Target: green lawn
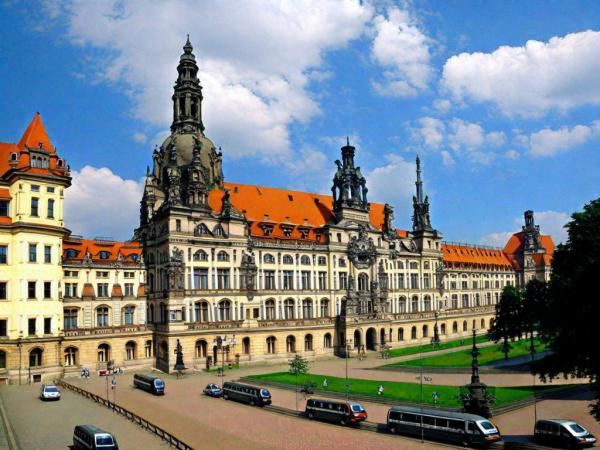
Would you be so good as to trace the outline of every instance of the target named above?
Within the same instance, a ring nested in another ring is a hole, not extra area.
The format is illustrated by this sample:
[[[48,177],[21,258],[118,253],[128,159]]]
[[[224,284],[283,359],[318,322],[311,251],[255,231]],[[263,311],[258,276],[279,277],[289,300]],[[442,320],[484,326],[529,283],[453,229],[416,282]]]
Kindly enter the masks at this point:
[[[412,359],[407,361],[398,362],[387,365],[389,367],[418,367],[422,364],[425,367],[468,367],[471,365],[472,357],[470,353],[470,349],[466,350],[459,350],[455,352],[423,358]],[[480,366],[505,359],[502,351],[502,343],[498,344],[479,348],[480,354],[478,358]],[[510,342],[511,348],[508,358],[512,358],[529,355],[529,347],[530,343],[528,339],[523,339],[522,341]],[[545,350],[545,345],[538,339],[535,340],[536,351],[540,352]]]
[[[378,397],[377,392],[378,385],[383,385],[384,393],[382,397],[387,399],[408,402],[420,403],[420,384],[414,383],[379,381],[356,379],[349,379],[349,389],[351,394]],[[559,389],[565,386],[555,385],[532,387],[528,386],[512,387],[499,387],[495,389],[496,399],[495,407],[532,397],[535,391],[539,392],[551,389]],[[459,388],[454,386],[436,385],[428,383],[423,383],[423,399],[425,404],[433,405],[432,394],[435,390],[440,396],[437,405],[456,408],[460,406],[457,399]],[[308,383],[314,383],[315,389],[323,390],[323,379],[327,378],[328,384],[327,391],[345,393],[345,378],[334,377],[312,374],[304,376],[298,376],[298,386]],[[249,376],[245,378],[257,382],[268,381],[295,386],[297,377],[287,372],[265,374]]]
[[[466,338],[457,339],[443,342],[435,348],[430,344],[426,344],[415,346],[391,349],[389,352],[389,357],[396,357],[430,352],[458,347],[472,344],[472,337],[464,337]],[[486,335],[480,335],[476,337],[476,343],[490,342]]]

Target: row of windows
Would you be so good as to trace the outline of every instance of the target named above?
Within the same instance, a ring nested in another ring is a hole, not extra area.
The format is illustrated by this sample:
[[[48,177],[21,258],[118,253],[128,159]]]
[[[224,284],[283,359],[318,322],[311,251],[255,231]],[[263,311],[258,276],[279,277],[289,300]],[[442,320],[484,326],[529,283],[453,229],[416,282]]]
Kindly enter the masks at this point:
[[[33,263],[38,262],[38,243],[28,243],[28,261]],[[52,245],[43,245],[43,263],[52,263]],[[8,264],[8,245],[0,245],[0,264]]]
[[[28,281],[27,286],[27,299],[38,299],[38,286],[39,282],[33,281]],[[41,285],[43,289],[42,293],[44,299],[48,299],[52,298],[52,282],[48,281],[44,281]],[[0,300],[6,300],[8,293],[8,283],[4,281],[0,281]]]
[[[103,305],[94,309],[95,322],[94,320],[95,326],[99,328],[108,327],[112,325],[112,312],[110,307]],[[64,330],[70,330],[77,329],[79,326],[78,320],[79,320],[79,308],[64,308]],[[131,325],[135,324],[135,306],[131,305],[126,305],[122,310],[122,325]]]
[[[34,217],[40,217],[40,209],[39,205],[40,199],[36,197],[32,197],[31,202],[30,215]],[[55,215],[55,199],[47,199],[46,217],[50,219],[54,219]]]

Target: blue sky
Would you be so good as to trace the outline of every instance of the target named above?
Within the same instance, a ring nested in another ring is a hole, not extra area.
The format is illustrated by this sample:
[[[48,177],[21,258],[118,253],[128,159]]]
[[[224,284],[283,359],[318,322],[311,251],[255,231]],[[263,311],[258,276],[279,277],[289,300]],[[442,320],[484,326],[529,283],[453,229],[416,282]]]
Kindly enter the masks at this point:
[[[76,233],[127,239],[137,222],[140,185],[154,145],[161,143],[170,124],[171,90],[186,33],[190,33],[204,88],[203,114],[207,135],[223,148],[225,177],[230,181],[329,192],[334,163],[347,134],[357,149],[357,162],[367,177],[371,200],[390,202],[395,208],[398,227],[410,227],[411,197],[414,187],[414,159],[417,152],[423,160],[425,188],[430,197],[433,223],[451,241],[504,245],[508,234],[519,229],[523,210],[532,209],[543,229],[558,241],[564,239],[563,225],[571,213],[599,195],[600,155],[597,150],[600,136],[600,3],[592,1],[542,1],[299,2],[122,2],[7,2],[0,4],[0,141],[17,141],[33,114],[40,111],[53,141],[74,171],[73,185],[67,193],[66,225]]]

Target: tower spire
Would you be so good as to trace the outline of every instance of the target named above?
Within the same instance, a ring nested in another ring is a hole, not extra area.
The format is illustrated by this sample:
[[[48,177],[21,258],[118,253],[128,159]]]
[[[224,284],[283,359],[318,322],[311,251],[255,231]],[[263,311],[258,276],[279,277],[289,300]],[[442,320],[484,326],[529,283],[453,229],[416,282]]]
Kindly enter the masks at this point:
[[[416,170],[417,178],[415,183],[416,187],[416,194],[413,198],[413,231],[432,230],[429,214],[429,204],[428,199],[423,192],[423,183],[421,179],[421,170],[420,159],[417,155],[416,160]]]
[[[188,33],[186,42],[183,48],[184,52],[181,56],[179,64],[177,68],[178,74],[174,89],[174,93],[172,97],[173,103],[173,122],[171,126],[171,132],[204,132],[204,126],[202,120],[202,112],[201,105],[203,98],[202,91],[202,87],[198,78],[198,68],[190,39]]]
[[[416,172],[417,178],[415,183],[416,185],[416,189],[417,201],[420,203],[424,202],[423,201],[423,190],[421,176],[421,172],[420,159],[418,155],[417,154],[416,161]]]

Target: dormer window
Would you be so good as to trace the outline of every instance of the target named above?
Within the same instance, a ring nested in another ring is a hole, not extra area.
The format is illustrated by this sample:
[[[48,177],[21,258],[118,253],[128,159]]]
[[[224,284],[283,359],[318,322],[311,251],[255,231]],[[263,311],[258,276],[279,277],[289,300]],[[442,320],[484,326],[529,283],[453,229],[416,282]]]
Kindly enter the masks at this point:
[[[225,236],[225,232],[223,228],[220,224],[217,224],[214,229],[213,232],[214,236],[221,236],[219,237]]]
[[[15,152],[12,152],[10,155],[10,161],[13,162],[17,162],[19,159],[19,154]]]
[[[68,249],[67,251],[66,249],[65,256],[67,258],[76,258],[78,253],[76,250],[72,249]]]
[[[210,236],[211,234],[208,228],[205,224],[202,223],[198,225],[195,230],[195,235],[198,236]]]
[[[292,232],[294,227],[290,225],[281,225],[281,228],[285,237],[291,237]]]
[[[100,259],[104,260],[109,258],[110,254],[110,252],[106,251],[100,251],[98,255]]]
[[[137,262],[139,257],[140,256],[136,254],[132,254],[129,256],[133,262]]]
[[[260,227],[263,231],[265,236],[270,236],[272,233],[273,229],[273,225],[267,224],[261,224]]]

